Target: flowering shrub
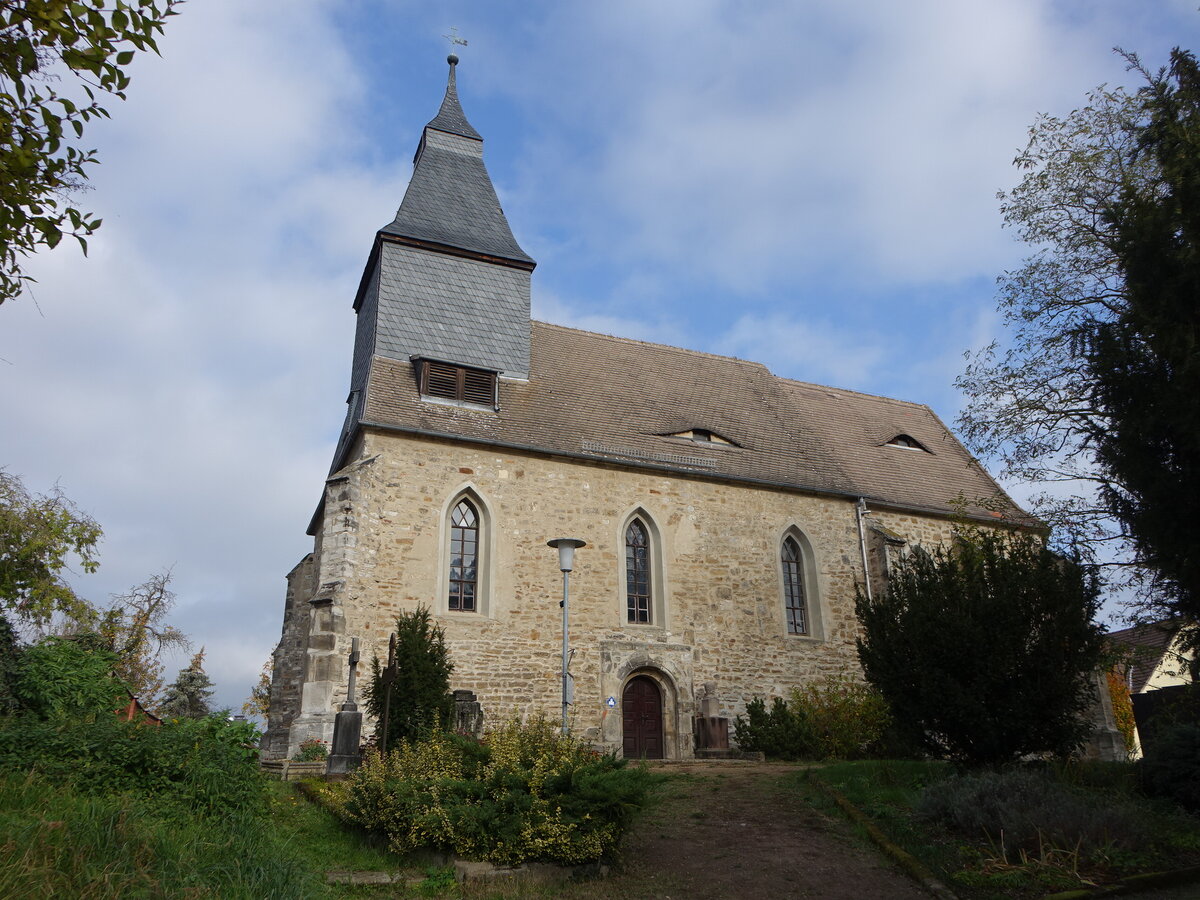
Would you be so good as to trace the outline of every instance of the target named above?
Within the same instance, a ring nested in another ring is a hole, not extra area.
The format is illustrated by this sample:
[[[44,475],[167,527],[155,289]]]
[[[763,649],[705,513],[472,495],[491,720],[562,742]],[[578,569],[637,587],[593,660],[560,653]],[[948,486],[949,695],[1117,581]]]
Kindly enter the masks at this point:
[[[818,757],[825,759],[857,759],[871,756],[883,737],[891,719],[888,705],[880,693],[869,685],[841,676],[829,676],[822,680],[793,691],[790,703],[807,722]]]
[[[316,738],[302,741],[296,754],[292,757],[293,761],[306,762],[323,760],[328,758],[328,748],[325,742]]]
[[[510,866],[532,860],[576,864],[599,859],[614,848],[656,779],[644,768],[627,766],[625,760],[596,753],[572,737],[562,735],[551,724],[539,719],[526,725],[511,720],[482,741],[439,731],[418,742],[403,742],[385,758],[372,751],[347,783],[344,807],[348,820],[386,836],[392,849],[402,853],[420,847],[450,850],[464,857]]]

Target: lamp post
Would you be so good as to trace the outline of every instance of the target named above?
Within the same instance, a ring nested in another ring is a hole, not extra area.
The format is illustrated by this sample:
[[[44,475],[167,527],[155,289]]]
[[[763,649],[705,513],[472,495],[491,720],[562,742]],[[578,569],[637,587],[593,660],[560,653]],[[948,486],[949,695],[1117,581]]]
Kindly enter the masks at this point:
[[[562,731],[564,735],[568,733],[569,679],[568,671],[569,653],[568,635],[569,631],[569,575],[573,567],[573,558],[575,549],[587,546],[585,541],[572,538],[557,538],[547,542],[548,546],[557,548],[559,555],[559,564],[563,577],[563,598],[561,602],[563,626],[562,645]]]

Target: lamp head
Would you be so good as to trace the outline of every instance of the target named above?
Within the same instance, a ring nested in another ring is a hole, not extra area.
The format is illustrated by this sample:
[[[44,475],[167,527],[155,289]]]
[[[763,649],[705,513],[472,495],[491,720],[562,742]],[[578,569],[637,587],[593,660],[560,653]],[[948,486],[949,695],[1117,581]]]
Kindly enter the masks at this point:
[[[573,569],[573,558],[575,549],[586,546],[586,541],[572,538],[558,538],[548,541],[547,546],[558,548],[560,571],[569,572]]]

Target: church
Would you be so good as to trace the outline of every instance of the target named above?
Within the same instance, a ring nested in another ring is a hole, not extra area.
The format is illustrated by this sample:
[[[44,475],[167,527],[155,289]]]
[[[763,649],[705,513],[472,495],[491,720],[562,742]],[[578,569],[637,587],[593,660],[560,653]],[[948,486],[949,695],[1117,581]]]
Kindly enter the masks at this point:
[[[345,421],[311,526],[314,548],[288,575],[282,637],[276,650],[265,757],[290,757],[304,739],[331,740],[335,713],[346,698],[351,641],[359,639],[364,660],[384,658],[397,614],[426,605],[444,630],[454,666],[452,688],[474,692],[488,722],[541,712],[556,720],[562,695],[562,576],[551,538],[580,538],[570,578],[571,729],[596,746],[634,756],[679,759],[694,756],[693,721],[702,708],[732,719],[755,697],[772,698],[831,673],[857,676],[855,590],[882,590],[890,561],[907,546],[948,541],[958,520],[1016,528],[1030,523],[928,406],[780,378],[758,363],[530,321],[531,280],[536,264],[514,237],[483,162],[483,139],[466,118],[456,91],[456,58],[451,55],[447,93],[418,143],[411,180],[394,220],[377,232],[352,306],[357,317]]]

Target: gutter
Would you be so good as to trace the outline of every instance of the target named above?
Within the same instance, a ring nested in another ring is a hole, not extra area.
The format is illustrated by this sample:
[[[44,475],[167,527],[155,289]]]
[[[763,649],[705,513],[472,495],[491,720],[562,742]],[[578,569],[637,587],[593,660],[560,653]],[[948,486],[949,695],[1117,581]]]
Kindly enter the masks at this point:
[[[856,518],[862,559],[864,570],[864,577],[866,596],[869,603],[873,602],[873,598],[870,577],[868,555],[864,524],[864,517],[868,514],[867,503],[865,497],[859,497],[855,505]]]

